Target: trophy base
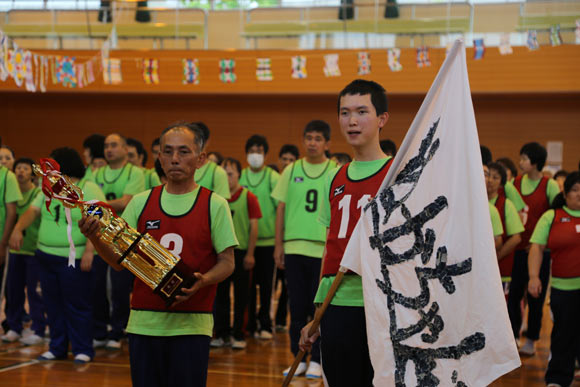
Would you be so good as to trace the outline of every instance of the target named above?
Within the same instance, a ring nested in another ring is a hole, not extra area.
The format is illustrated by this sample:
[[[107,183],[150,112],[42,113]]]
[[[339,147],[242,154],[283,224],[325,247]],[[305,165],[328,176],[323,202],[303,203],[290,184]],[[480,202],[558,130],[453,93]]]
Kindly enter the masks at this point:
[[[161,297],[165,302],[166,308],[169,308],[175,301],[176,296],[183,295],[182,288],[190,288],[197,280],[193,274],[193,271],[185,264],[180,260],[176,265],[162,280],[153,292]]]

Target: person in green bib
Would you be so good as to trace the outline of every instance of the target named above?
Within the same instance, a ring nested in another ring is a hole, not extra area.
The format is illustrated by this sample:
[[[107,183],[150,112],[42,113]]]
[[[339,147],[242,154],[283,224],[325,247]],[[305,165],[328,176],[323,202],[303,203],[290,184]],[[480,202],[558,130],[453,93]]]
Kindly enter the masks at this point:
[[[230,199],[230,193],[227,174],[223,168],[206,157],[202,166],[196,170],[195,175],[196,182],[200,185],[216,193],[226,199]],[[202,130],[204,138],[204,149],[207,149],[210,136],[210,129],[202,122],[196,122],[189,125],[195,125]]]
[[[161,185],[160,179],[154,168],[148,169],[144,167],[147,163],[148,156],[147,152],[140,141],[132,138],[127,138],[128,158],[128,162],[142,169],[144,174],[145,186],[145,190],[148,190],[156,186]]]
[[[514,179],[518,176],[518,172],[517,168],[515,164],[511,159],[506,157],[503,157],[496,160],[496,162],[500,164],[505,168],[506,172],[506,176],[507,182],[509,182],[513,184]]]
[[[86,138],[83,142],[83,156],[85,164],[87,167],[85,175],[85,179],[93,180],[93,176],[94,172],[98,169],[106,166],[107,162],[104,155],[104,144],[105,136],[98,134],[92,134]]]
[[[276,207],[277,202],[270,196],[279,179],[279,174],[271,168],[265,165],[265,159],[269,149],[268,143],[265,137],[260,135],[253,135],[246,141],[245,150],[249,167],[243,169],[240,178],[240,184],[254,194],[258,199],[263,217],[258,220],[258,238],[254,255],[256,263],[253,270],[248,309],[248,320],[247,329],[248,333],[260,339],[267,340],[272,338],[272,323],[270,315],[270,309],[274,270],[274,247]],[[257,286],[259,286],[260,298],[260,308],[257,314]]]
[[[276,242],[274,255],[278,268],[285,268],[288,288],[291,320],[289,332],[292,352],[295,356],[299,352],[298,344],[301,329],[314,314],[314,307],[313,303],[320,276],[321,259],[323,255],[326,238],[326,228],[317,222],[319,211],[324,198],[323,193],[327,176],[338,165],[326,157],[325,151],[329,149],[331,129],[327,122],[315,120],[307,124],[303,133],[303,146],[306,153],[305,157],[288,166],[284,171],[271,196],[278,201],[276,224]],[[315,343],[308,368],[305,362],[300,365],[296,372],[297,376],[304,373],[310,378],[320,378],[322,374],[319,347]]]
[[[551,292],[550,306],[553,316],[553,326],[551,335],[550,358],[545,376],[547,386],[555,387],[562,386],[570,386],[574,379],[575,361],[578,357],[580,349],[580,273],[580,172],[576,171],[568,175],[564,183],[564,192],[558,195],[553,202],[552,208],[544,213],[538,221],[530,240],[531,245],[528,258],[529,274],[528,291],[532,297],[540,297],[544,285],[540,277],[540,273],[543,257],[543,251],[547,248],[551,249],[552,266],[551,271]]]
[[[18,250],[10,249],[8,270],[6,280],[6,304],[5,311],[9,331],[2,337],[2,341],[11,342],[18,340],[27,345],[42,344],[46,325],[45,313],[41,295],[36,291],[39,282],[38,271],[38,262],[35,256],[40,221],[38,217],[24,232],[22,247]],[[34,185],[35,176],[33,172],[33,160],[26,158],[17,159],[14,165],[14,170],[23,199],[17,202],[17,215],[20,216],[25,212],[41,190]],[[30,316],[32,321],[32,334],[22,338],[23,325],[22,321],[25,313],[25,287],[27,295]]]
[[[235,264],[235,269],[233,274],[218,285],[216,297],[215,312],[215,330],[216,338],[210,343],[212,347],[232,346],[233,349],[244,349],[246,345],[244,330],[245,315],[249,293],[249,284],[250,274],[255,264],[254,254],[258,235],[258,221],[262,215],[257,197],[246,188],[239,185],[239,179],[241,172],[241,164],[237,159],[228,158],[223,161],[223,166],[228,175],[231,197],[228,201],[232,215],[234,227],[239,244],[234,250]],[[233,333],[230,321],[230,288],[232,283],[234,287],[234,314]],[[234,341],[230,341],[232,335]]]
[[[201,387],[206,385],[213,320],[212,314],[217,284],[231,275],[234,270],[234,248],[238,245],[228,204],[224,198],[197,184],[194,178],[195,170],[204,162],[203,139],[200,129],[195,126],[178,124],[165,129],[161,135],[161,153],[159,159],[168,179],[167,184],[139,194],[132,199],[122,215],[127,223],[141,233],[148,233],[195,271],[196,281],[192,287],[180,289],[184,294],[170,307],[143,282],[136,279],[131,303],[132,307],[128,325],[131,374],[133,386],[138,387],[184,386]],[[94,243],[101,256],[116,267],[119,256],[100,240],[98,221],[94,218],[85,218],[79,223],[82,230]]]
[[[0,163],[0,273],[4,273],[5,261],[7,255],[9,239],[17,219],[17,202],[23,199],[22,197],[17,180],[13,172]],[[2,299],[4,286],[2,282],[3,275],[0,275],[0,300]],[[0,147],[2,146],[0,137]]]
[[[81,233],[77,223],[82,217],[81,210],[77,208],[71,209],[69,215],[60,200],[53,200],[47,209],[44,193],[40,192],[35,198],[25,213],[21,215],[15,227],[10,241],[12,249],[21,251],[24,239],[23,233],[40,217],[40,222],[36,255],[39,263],[39,271],[43,300],[46,307],[48,323],[50,330],[50,341],[49,350],[40,356],[38,360],[47,360],[66,359],[70,343],[75,362],[84,363],[91,361],[94,355],[92,336],[91,268],[94,254],[93,245]],[[68,176],[73,184],[77,185],[84,193],[84,200],[105,200],[104,195],[96,184],[84,178],[85,168],[79,154],[74,149],[65,147],[54,150],[50,155],[60,166],[62,174]],[[68,266],[69,256],[73,251],[76,261],[73,268]],[[73,241],[75,250],[71,250],[69,238]]]
[[[109,349],[120,349],[121,345],[120,341],[125,335],[124,331],[128,320],[130,308],[130,294],[132,289],[133,275],[127,271],[117,272],[109,269],[105,262],[99,256],[93,261],[94,283],[93,303],[94,307],[94,338],[96,347],[105,346]],[[114,208],[117,213],[121,213],[133,196],[145,190],[145,181],[142,169],[128,162],[128,148],[126,139],[121,135],[114,133],[107,136],[104,143],[105,157],[108,163],[106,167],[101,168],[94,173],[94,181],[101,187],[108,203]],[[108,273],[110,274],[111,284],[111,308],[109,308],[106,286]],[[111,331],[107,332],[107,325],[111,325]]]

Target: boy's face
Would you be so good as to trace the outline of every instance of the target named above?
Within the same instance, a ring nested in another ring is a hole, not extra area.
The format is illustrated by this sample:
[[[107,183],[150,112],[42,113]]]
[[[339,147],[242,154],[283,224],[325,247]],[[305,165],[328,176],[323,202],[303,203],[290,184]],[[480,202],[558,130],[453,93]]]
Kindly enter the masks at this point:
[[[342,133],[350,145],[356,147],[364,146],[374,141],[379,142],[379,129],[385,125],[388,119],[388,113],[384,113],[378,116],[372,103],[370,94],[362,95],[359,94],[355,95],[346,95],[340,98],[339,122]]]
[[[19,163],[15,168],[15,174],[17,179],[20,184],[24,184],[28,182],[33,180],[33,173],[32,168],[29,164],[25,163]]]
[[[305,133],[303,140],[304,147],[308,156],[313,157],[318,157],[323,155],[328,148],[328,142],[324,137],[322,133],[314,131]]]
[[[227,164],[224,168],[226,172],[228,177],[228,181],[230,189],[237,187],[239,180],[240,175],[235,165],[231,164]]]
[[[280,170],[282,171],[285,167],[292,163],[296,161],[296,157],[292,153],[288,152],[283,154],[282,154],[279,159]]]
[[[265,156],[264,147],[260,145],[252,145],[252,146],[248,148],[247,154],[256,153],[256,154],[260,154]]]
[[[141,167],[142,165],[143,156],[138,154],[136,147],[127,145],[128,152],[127,154],[128,158],[128,162],[136,166]]]
[[[526,154],[521,154],[520,157],[519,164],[520,168],[524,174],[529,173],[535,170],[536,170],[535,166],[532,164],[529,158]]]

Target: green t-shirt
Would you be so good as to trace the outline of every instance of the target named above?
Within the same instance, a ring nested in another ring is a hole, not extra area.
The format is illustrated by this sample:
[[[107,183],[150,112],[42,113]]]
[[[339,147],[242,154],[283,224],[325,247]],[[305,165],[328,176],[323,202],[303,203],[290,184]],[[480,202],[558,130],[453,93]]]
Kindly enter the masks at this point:
[[[339,306],[348,306],[363,307],[364,303],[362,283],[362,279],[359,275],[354,274],[350,275],[345,275],[341,284],[337,290],[331,304]],[[370,161],[359,161],[355,160],[349,164],[347,171],[347,175],[350,179],[357,180],[364,179],[377,173],[391,158],[389,155],[387,158]],[[327,180],[322,193],[324,200],[322,204],[318,219],[320,223],[326,227],[330,226],[331,211],[330,207],[329,194],[332,182],[339,168],[336,168],[327,175]],[[335,276],[322,277],[314,302],[320,305],[324,300],[334,280]]]
[[[137,167],[130,163],[126,163],[123,167],[113,170],[108,165],[97,170],[94,174],[93,180],[102,190],[107,201],[118,199],[125,195],[129,195],[133,196],[145,190],[145,183],[144,174],[141,168]]]
[[[326,226],[317,223],[318,213],[323,201],[328,200],[323,194],[327,182],[326,178],[336,167],[336,163],[330,160],[317,164],[308,163],[304,158],[286,167],[272,193],[272,197],[277,201],[285,203],[284,248],[285,254],[295,254],[317,258],[321,258],[324,252],[324,247],[326,239]]]
[[[508,237],[522,232],[525,230],[515,206],[510,199],[506,198],[504,211],[505,217],[504,221],[505,225],[505,231]],[[489,203],[495,206],[497,201],[497,196],[489,200]]]
[[[552,224],[555,217],[555,210],[550,209],[541,216],[537,223],[529,242],[543,246],[547,245]],[[560,278],[552,277],[551,282],[551,286],[557,289],[564,290],[576,290],[580,289],[580,277],[570,278]],[[562,208],[569,214],[574,217],[580,217],[580,211],[572,210],[566,206]]]
[[[143,169],[144,174],[145,186],[145,190],[150,190],[150,189],[155,187],[161,185],[161,181],[157,173],[154,168],[150,169]]]
[[[213,316],[209,313],[177,313],[156,311],[136,310],[131,309],[126,331],[130,333],[152,336],[203,335],[212,336],[213,322]],[[234,247],[238,245],[228,204],[224,198],[218,195],[211,195],[210,208],[211,237],[214,249],[218,254],[230,247]],[[166,192],[164,187],[161,196],[161,205],[164,212],[172,216],[180,216],[190,211],[199,193],[199,185],[191,192],[180,195],[171,194]],[[144,208],[151,191],[146,191],[133,197],[127,206],[122,216],[132,228],[136,228],[138,219]]]
[[[500,236],[502,235],[504,231],[499,212],[496,207],[492,204],[488,202],[488,206],[489,208],[492,226],[493,233],[494,237]]]
[[[12,203],[17,202],[22,199],[22,197],[18,183],[16,178],[13,172],[9,171],[6,167],[0,165],[0,240],[3,234],[6,220],[6,203]]]
[[[37,248],[48,254],[63,257],[68,257],[69,253],[69,241],[67,235],[67,223],[64,206],[59,200],[53,199],[50,205],[50,212],[46,209],[45,202],[45,195],[40,191],[30,206],[32,206],[40,209],[40,222]],[[72,227],[72,237],[76,250],[75,258],[80,259],[86,247],[86,238],[82,234],[78,226],[78,222],[82,216],[81,210],[77,208],[71,209]],[[83,178],[76,185],[83,190],[85,201],[94,200],[105,201],[104,195],[100,188],[94,183]]]
[[[520,194],[512,182],[507,182],[504,186],[504,191],[506,196],[512,203],[517,211],[518,212],[522,211],[526,206],[526,205]]]
[[[212,161],[208,161],[205,165],[195,171],[195,180],[199,185],[215,192],[226,199],[230,199],[230,192],[227,174],[224,169]]]
[[[542,179],[535,180],[531,180],[526,173],[522,178],[521,183],[521,193],[525,196],[529,195],[535,191],[541,180]],[[549,204],[551,204],[556,196],[560,193],[560,189],[557,182],[553,179],[549,179],[546,190],[546,194],[548,198]]]
[[[19,251],[13,250],[11,248],[10,252],[13,253],[33,256],[36,249],[40,222],[40,218],[36,218],[30,226],[23,231],[23,240],[21,248]],[[41,190],[35,186],[33,188],[23,193],[22,192],[23,199],[17,202],[17,215],[20,216],[27,210]]]
[[[87,166],[85,172],[84,179],[95,182],[94,181],[94,173],[92,169],[89,164],[89,166]]]
[[[263,217],[258,220],[258,240],[255,246],[274,246],[275,242],[275,226],[277,202],[271,196],[273,190],[279,181],[280,175],[275,171],[268,167],[264,167],[257,173],[248,168],[243,169],[240,178],[239,184],[245,187],[257,197]]]

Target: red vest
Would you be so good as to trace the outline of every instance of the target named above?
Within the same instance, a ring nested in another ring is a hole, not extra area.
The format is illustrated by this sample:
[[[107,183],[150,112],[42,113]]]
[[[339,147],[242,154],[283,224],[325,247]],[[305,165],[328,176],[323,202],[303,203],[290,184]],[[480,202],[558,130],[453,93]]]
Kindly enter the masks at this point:
[[[543,213],[549,209],[549,200],[546,192],[549,179],[546,176],[542,177],[536,189],[530,195],[524,195],[521,188],[522,176],[515,177],[514,185],[519,192],[522,198],[526,204],[524,222],[525,231],[521,234],[522,240],[515,250],[525,250],[529,243],[529,241],[536,225]]]
[[[498,193],[498,197],[496,201],[495,206],[498,210],[504,231],[502,235],[502,240],[505,242],[508,238],[506,226],[506,221],[505,217],[506,213],[506,198],[505,193],[502,188]],[[510,277],[512,272],[515,250],[509,254],[499,261],[499,265],[500,273],[502,277]]]
[[[353,180],[347,177],[347,172],[348,164],[344,165],[337,173],[332,181],[329,196],[331,215],[330,225],[326,245],[326,253],[322,270],[323,276],[331,276],[337,274],[343,255],[349,240],[364,207],[376,194],[388,171],[393,159],[390,159],[382,168],[373,175],[361,180]]]
[[[572,216],[562,209],[555,209],[555,217],[552,223],[549,235],[547,246],[551,252],[552,266],[552,276],[560,278],[569,278],[580,277],[580,217],[576,217]]]
[[[187,213],[181,216],[170,216],[161,209],[161,195],[164,185],[153,188],[138,221],[137,230],[141,233],[148,233],[176,256],[179,256],[184,263],[195,272],[206,273],[217,263],[217,254],[214,250],[211,237],[210,212],[210,203],[212,192],[206,188],[200,187],[193,206]],[[153,290],[136,278],[130,306],[134,309],[145,310],[212,313],[217,286],[216,284],[203,287],[189,299],[169,309],[165,308],[165,302],[161,297],[153,293]],[[155,228],[151,227],[152,222]],[[149,230],[147,226],[149,221]]]

